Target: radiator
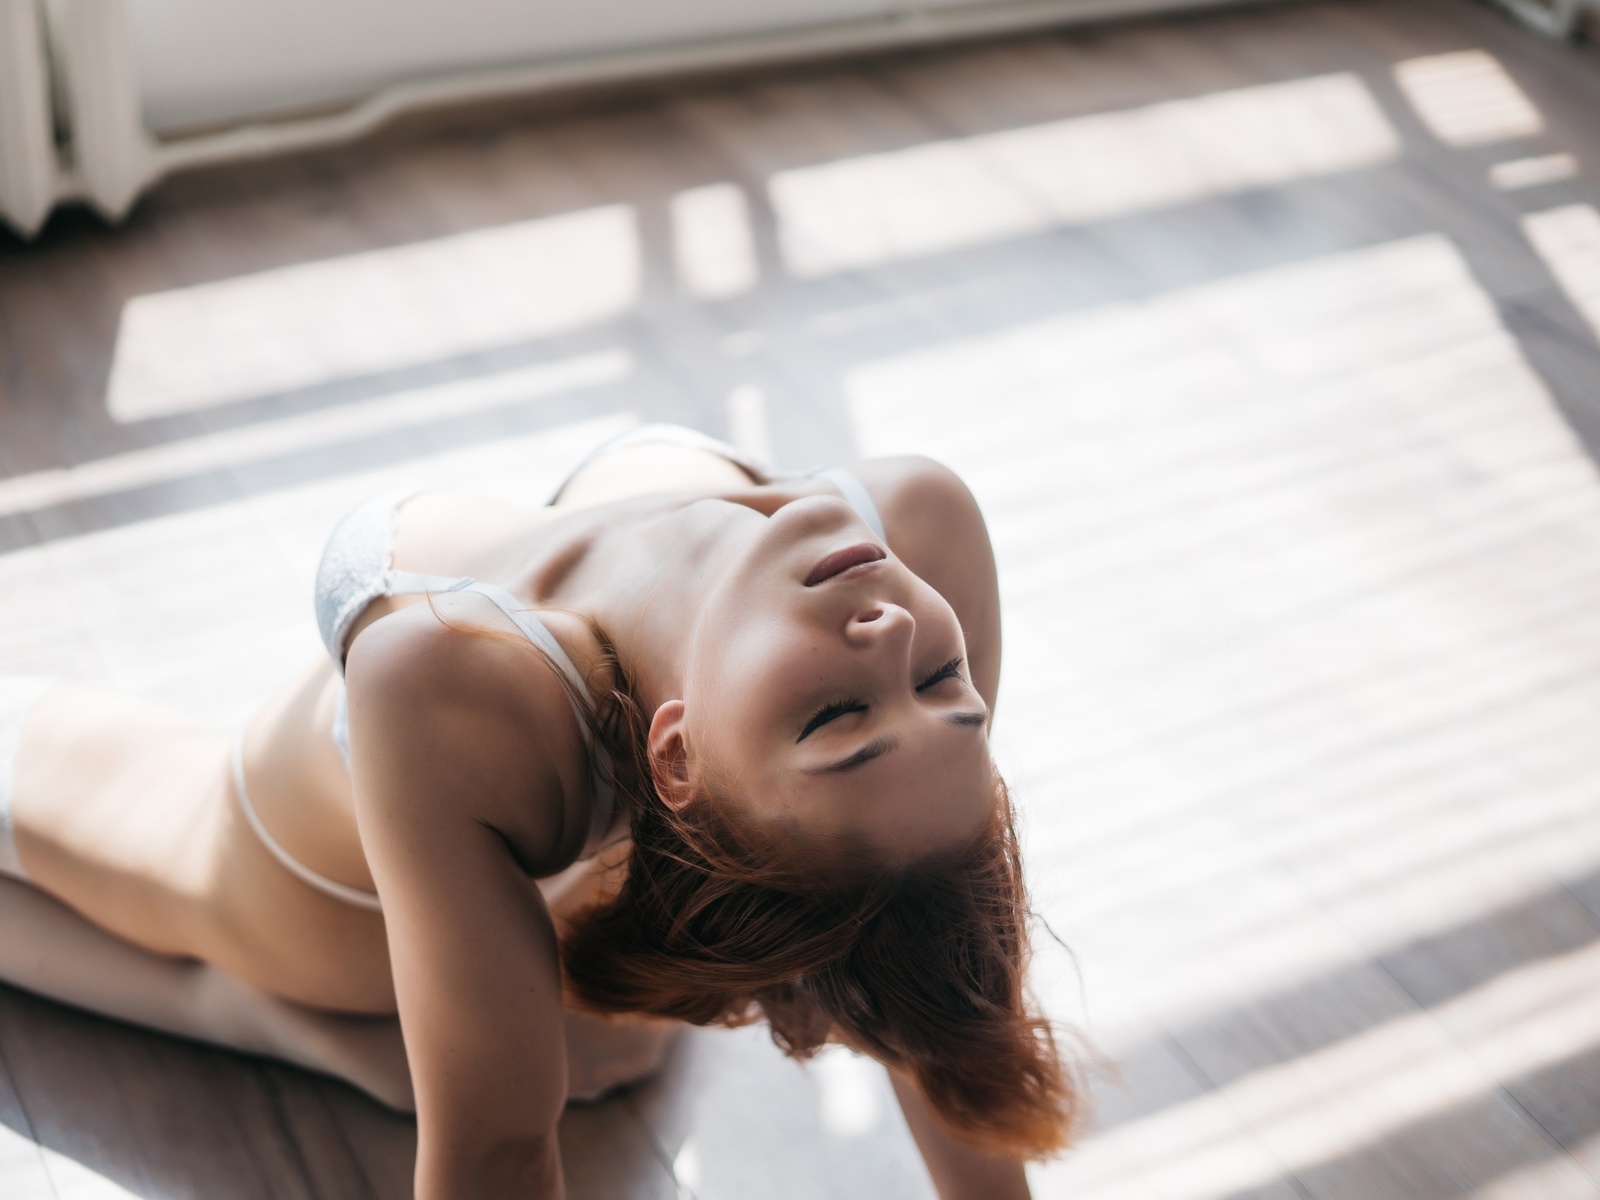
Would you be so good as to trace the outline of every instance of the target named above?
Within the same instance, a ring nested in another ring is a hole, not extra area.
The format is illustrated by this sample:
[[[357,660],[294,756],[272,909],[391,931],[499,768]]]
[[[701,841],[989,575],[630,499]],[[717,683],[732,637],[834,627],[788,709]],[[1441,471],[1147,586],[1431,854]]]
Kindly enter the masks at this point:
[[[57,147],[55,142],[46,49],[39,11],[33,0],[0,0],[0,214],[23,233],[33,232],[62,191]]]
[[[122,0],[0,0],[0,216],[25,236],[35,233],[57,201],[85,200],[110,220],[120,219],[144,186],[165,172],[161,148],[143,130],[131,37]]]
[[[940,0],[900,0],[890,16],[794,29],[438,76],[384,88],[339,111],[298,119],[248,123],[204,135],[162,139],[144,128],[133,39],[124,0],[0,0],[0,217],[26,238],[36,233],[56,203],[85,201],[109,221],[121,220],[141,191],[171,171],[209,163],[275,154],[348,141],[366,134],[399,113],[418,108],[623,81],[1127,16],[1227,5],[1239,0],[1003,0],[963,4]],[[1546,33],[1570,36],[1591,0],[1494,0]]]

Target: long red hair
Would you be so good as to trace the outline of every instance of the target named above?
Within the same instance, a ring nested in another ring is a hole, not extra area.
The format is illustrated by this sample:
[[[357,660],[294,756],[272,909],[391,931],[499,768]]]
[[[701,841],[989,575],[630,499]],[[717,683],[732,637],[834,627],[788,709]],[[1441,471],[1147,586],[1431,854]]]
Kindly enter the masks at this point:
[[[614,782],[631,806],[631,845],[623,877],[611,895],[577,918],[561,945],[567,987],[576,1001],[597,1012],[654,1014],[700,1025],[742,1025],[765,1018],[779,1047],[796,1058],[810,1057],[828,1040],[839,1040],[910,1076],[949,1133],[989,1152],[1039,1158],[1067,1145],[1080,1111],[1080,1092],[1060,1055],[1052,1026],[1032,1005],[1026,989],[1029,909],[1009,792],[995,773],[988,821],[967,844],[909,866],[881,869],[867,857],[808,859],[731,821],[711,790],[677,811],[664,803],[653,786],[646,745],[648,723],[606,638],[595,630],[607,652],[595,678],[592,730],[613,755]]]

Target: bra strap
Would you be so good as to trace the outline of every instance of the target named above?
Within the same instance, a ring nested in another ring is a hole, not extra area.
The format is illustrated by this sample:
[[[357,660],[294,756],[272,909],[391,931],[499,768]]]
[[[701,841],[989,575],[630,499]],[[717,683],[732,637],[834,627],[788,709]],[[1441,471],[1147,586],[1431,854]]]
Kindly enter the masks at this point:
[[[440,593],[467,590],[477,590],[481,586],[470,576],[459,577],[432,575],[389,568],[385,573],[382,595],[387,596],[418,595],[428,593]]]
[[[590,728],[590,715],[584,712],[577,696],[592,704],[592,696],[583,677],[561,644],[537,615],[503,587],[466,577],[437,576],[393,570],[388,573],[388,595],[458,592],[472,592],[484,597],[496,605],[530,642],[540,649],[572,687],[565,693],[585,747],[597,764],[605,751],[594,744]],[[614,787],[599,769],[591,769],[591,784],[594,795],[594,808],[584,853],[586,857],[598,848],[599,840],[609,830],[616,808]]]
[[[526,637],[545,653],[585,702],[592,704],[592,696],[585,681],[563,647],[535,612],[528,609],[504,588],[491,584],[473,582],[462,590],[470,590],[490,600],[513,622]],[[606,751],[594,743],[589,724],[590,714],[583,711],[575,695],[568,691],[567,697],[584,744],[595,764],[591,769],[591,785],[594,801],[590,827],[581,856],[589,857],[599,848],[600,840],[611,826],[616,806],[614,787],[598,767]]]

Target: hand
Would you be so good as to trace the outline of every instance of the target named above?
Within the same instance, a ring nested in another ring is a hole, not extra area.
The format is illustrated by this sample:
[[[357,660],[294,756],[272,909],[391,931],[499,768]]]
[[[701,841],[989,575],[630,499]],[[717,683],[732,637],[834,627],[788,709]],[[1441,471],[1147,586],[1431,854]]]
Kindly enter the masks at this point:
[[[941,1200],[1032,1200],[1023,1164],[1015,1159],[983,1153],[955,1139],[937,1123],[931,1110],[913,1083],[892,1070],[890,1076],[903,1112]]]

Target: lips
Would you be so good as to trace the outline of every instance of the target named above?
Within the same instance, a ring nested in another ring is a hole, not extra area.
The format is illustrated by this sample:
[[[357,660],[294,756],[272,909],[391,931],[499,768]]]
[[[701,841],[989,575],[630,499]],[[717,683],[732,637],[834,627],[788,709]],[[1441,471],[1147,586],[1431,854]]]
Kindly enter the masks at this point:
[[[815,586],[855,568],[866,567],[884,560],[887,552],[881,547],[872,543],[861,543],[829,553],[817,563],[803,583],[808,587]]]

